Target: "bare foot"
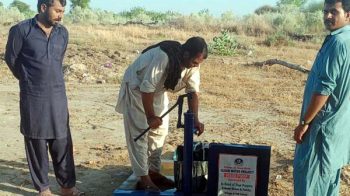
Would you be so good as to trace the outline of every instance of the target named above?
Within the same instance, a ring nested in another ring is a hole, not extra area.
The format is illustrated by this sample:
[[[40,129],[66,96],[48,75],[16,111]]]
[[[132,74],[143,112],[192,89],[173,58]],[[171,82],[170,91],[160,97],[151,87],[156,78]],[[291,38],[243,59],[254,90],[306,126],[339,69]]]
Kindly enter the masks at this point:
[[[143,190],[153,192],[160,192],[160,189],[154,184],[149,175],[145,175],[147,176],[141,176],[139,181],[137,182],[136,189],[141,190]]]
[[[149,175],[151,179],[157,186],[163,190],[165,190],[175,188],[175,184],[173,180],[169,179],[163,175],[157,172],[150,170],[149,173]]]
[[[50,190],[51,189],[46,189],[46,190],[39,192],[38,196],[52,196],[52,194]]]

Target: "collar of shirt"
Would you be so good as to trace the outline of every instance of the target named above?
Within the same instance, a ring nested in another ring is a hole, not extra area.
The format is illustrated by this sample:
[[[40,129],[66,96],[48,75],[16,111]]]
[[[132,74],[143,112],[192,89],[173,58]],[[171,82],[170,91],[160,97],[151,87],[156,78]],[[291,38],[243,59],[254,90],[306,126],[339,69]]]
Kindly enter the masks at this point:
[[[350,31],[350,25],[345,25],[345,26],[340,28],[336,30],[331,32],[330,35],[333,35],[331,36],[335,35],[340,34],[347,31]]]

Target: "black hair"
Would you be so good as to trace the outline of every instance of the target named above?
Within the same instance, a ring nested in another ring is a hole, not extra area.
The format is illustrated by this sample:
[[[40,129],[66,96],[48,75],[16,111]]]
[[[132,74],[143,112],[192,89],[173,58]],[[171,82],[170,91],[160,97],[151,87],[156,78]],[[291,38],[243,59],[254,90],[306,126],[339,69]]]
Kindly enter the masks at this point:
[[[342,3],[342,8],[343,6],[344,11],[349,12],[350,10],[350,0],[325,0],[325,4],[334,4],[340,2]]]
[[[41,9],[41,5],[44,4],[48,7],[52,6],[55,0],[38,0],[37,9],[40,14]],[[65,5],[66,7],[66,0],[58,0],[64,8]]]
[[[192,37],[187,40],[182,46],[183,53],[184,52],[188,52],[189,54],[189,58],[193,58],[197,56],[197,55],[201,53],[203,54],[203,58],[206,59],[208,55],[208,52],[207,45],[204,39],[201,37],[195,36],[197,37]]]
[[[208,55],[207,45],[204,39],[200,37],[192,37],[185,42],[182,46],[179,42],[175,41],[166,40],[154,45],[148,47],[141,52],[144,53],[151,49],[159,46],[161,50],[162,50],[167,54],[169,61],[168,66],[166,72],[166,79],[164,83],[164,89],[170,89],[174,90],[178,82],[181,77],[182,68],[181,67],[181,63],[183,63],[184,53],[187,52],[189,53],[189,58],[195,58],[198,54],[202,54],[204,59],[206,59]]]

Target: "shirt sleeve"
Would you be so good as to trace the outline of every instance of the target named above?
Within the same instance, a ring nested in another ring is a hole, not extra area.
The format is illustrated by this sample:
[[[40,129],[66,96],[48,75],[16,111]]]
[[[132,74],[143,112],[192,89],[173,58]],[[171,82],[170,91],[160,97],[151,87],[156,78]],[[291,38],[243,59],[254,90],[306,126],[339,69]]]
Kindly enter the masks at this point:
[[[5,61],[11,71],[16,78],[19,79],[20,77],[20,64],[18,61],[18,56],[22,48],[23,43],[23,39],[21,35],[20,30],[18,25],[14,26],[10,29],[7,43],[6,47],[5,56]]]
[[[186,81],[186,85],[185,92],[188,93],[195,92],[199,92],[200,80],[200,67],[195,67],[190,69],[188,80]]]
[[[66,28],[64,27],[63,26],[64,32],[63,30],[64,34],[64,41],[65,39],[64,47],[64,51],[62,55],[62,63],[66,52],[69,40],[69,34]]]
[[[337,80],[340,75],[340,69],[343,64],[344,64],[347,51],[346,47],[338,42],[336,42],[334,46],[334,49],[330,49],[329,52],[328,56],[326,57],[324,62],[325,64],[320,66],[322,67],[319,74],[318,81],[315,88],[315,92],[319,94],[327,96],[331,94],[333,92],[337,85]]]
[[[142,81],[140,85],[140,91],[143,92],[148,93],[155,92],[156,88],[160,83],[166,70],[168,63],[168,57],[166,53],[162,51],[160,52],[155,54],[151,56],[152,60],[151,60],[149,65],[147,65],[145,70],[145,74]]]

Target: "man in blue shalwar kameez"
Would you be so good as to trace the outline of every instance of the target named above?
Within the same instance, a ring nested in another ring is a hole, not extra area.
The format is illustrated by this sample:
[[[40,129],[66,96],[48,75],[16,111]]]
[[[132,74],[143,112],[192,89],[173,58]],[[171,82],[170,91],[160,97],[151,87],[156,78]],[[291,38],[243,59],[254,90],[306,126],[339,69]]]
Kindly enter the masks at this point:
[[[15,77],[19,80],[20,92],[20,106],[21,124],[20,128],[21,132],[24,136],[26,155],[30,172],[34,186],[41,196],[45,196],[52,195],[49,186],[48,170],[49,170],[48,150],[49,150],[52,160],[57,182],[61,187],[61,195],[70,196],[84,194],[74,187],[76,182],[72,142],[69,126],[68,117],[67,99],[63,74],[62,69],[62,64],[68,41],[68,32],[65,27],[58,23],[63,17],[66,0],[38,0],[38,13],[34,18],[22,21],[11,28],[6,46],[5,61]]]
[[[331,196],[339,194],[341,168],[350,163],[350,24],[350,0],[325,0],[324,9],[324,21],[325,27],[331,32],[326,38],[317,56],[306,83],[302,108],[299,125],[294,129],[294,138],[297,142],[295,151],[294,166],[294,194],[297,196]]]

